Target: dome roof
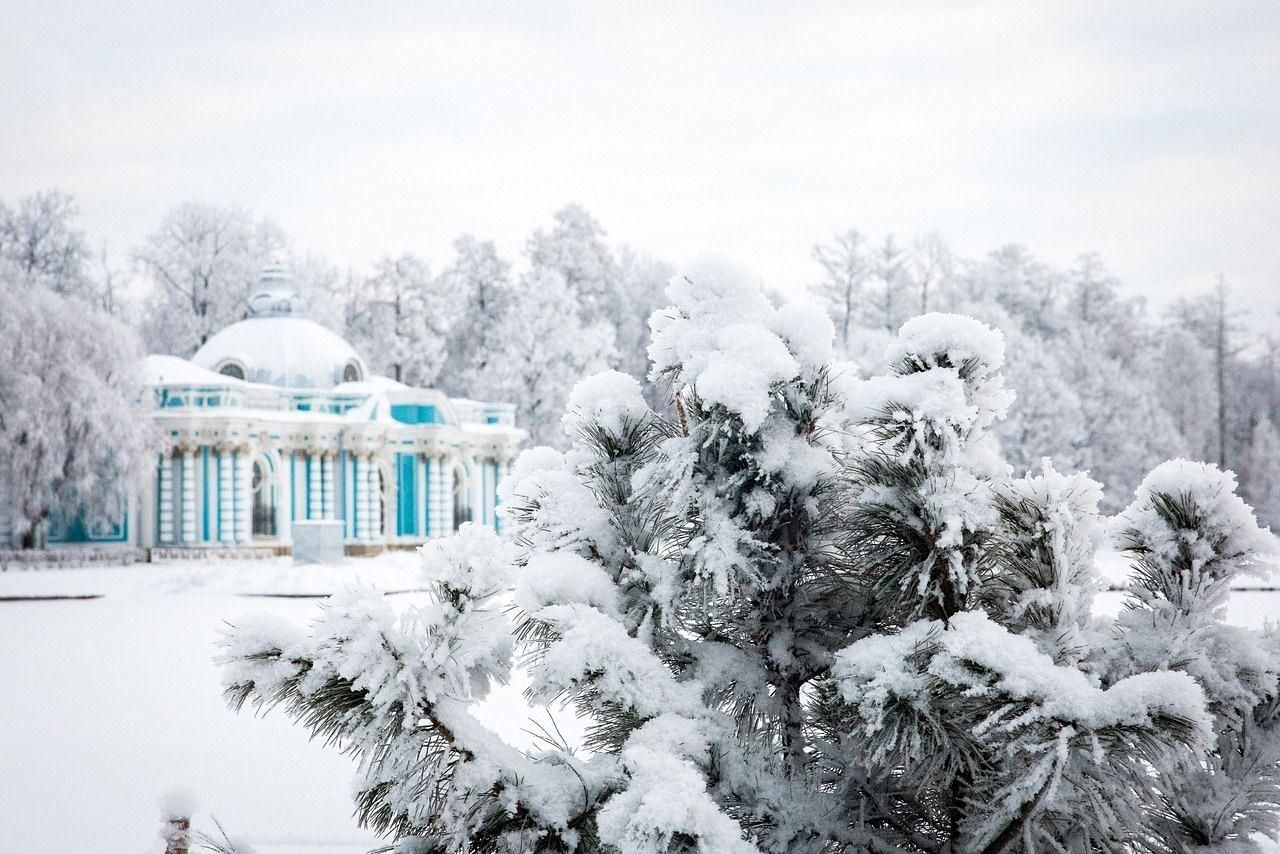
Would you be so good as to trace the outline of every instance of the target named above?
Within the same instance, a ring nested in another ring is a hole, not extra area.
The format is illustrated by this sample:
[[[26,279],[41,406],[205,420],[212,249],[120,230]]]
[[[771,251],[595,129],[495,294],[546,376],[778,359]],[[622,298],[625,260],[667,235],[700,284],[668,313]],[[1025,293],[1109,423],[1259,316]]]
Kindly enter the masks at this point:
[[[290,277],[280,266],[272,265],[265,270],[261,281],[262,289],[249,299],[249,316],[212,336],[190,359],[197,366],[251,382],[294,388],[329,389],[343,382],[364,380],[367,374],[364,363],[351,345],[338,335],[317,323],[300,315],[302,301],[290,287]]]

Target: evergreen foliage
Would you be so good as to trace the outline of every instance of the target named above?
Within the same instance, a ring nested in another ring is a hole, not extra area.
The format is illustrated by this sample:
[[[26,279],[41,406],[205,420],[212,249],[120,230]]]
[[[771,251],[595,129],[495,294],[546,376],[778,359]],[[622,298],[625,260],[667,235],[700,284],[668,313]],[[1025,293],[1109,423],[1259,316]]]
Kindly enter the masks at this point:
[[[1136,559],[1133,604],[1117,622],[1093,618],[1094,552],[1104,537],[1098,483],[1043,466],[1040,475],[1014,479],[990,431],[1012,402],[1002,380],[1002,336],[972,318],[932,314],[904,323],[888,355],[888,374],[861,381],[832,355],[833,326],[820,309],[772,306],[758,289],[730,278],[672,279],[669,308],[652,316],[651,381],[668,391],[671,415],[651,410],[637,380],[611,371],[577,384],[562,422],[570,447],[525,451],[501,488],[510,540],[470,527],[423,550],[432,602],[397,612],[375,592],[336,596],[308,632],[283,623],[236,626],[222,643],[231,705],[279,706],[313,732],[360,757],[357,814],[399,852],[907,852],[1184,851],[1196,845],[1247,851],[1251,832],[1274,833],[1278,648],[1273,640],[1222,625],[1219,610],[1228,585],[1268,545],[1226,474],[1180,462],[1156,469],[1125,516],[1122,541]],[[534,749],[514,749],[478,724],[472,705],[523,667],[531,704],[572,707],[586,729],[579,745],[548,733]]]

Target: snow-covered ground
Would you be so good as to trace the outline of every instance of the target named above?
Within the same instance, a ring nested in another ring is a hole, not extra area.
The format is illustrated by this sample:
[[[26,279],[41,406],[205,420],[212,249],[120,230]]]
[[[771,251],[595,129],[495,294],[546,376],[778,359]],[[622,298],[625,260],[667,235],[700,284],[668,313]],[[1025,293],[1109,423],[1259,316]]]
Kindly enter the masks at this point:
[[[212,813],[230,833],[252,844],[260,854],[347,854],[372,849],[379,840],[355,826],[349,794],[354,762],[316,742],[279,712],[263,717],[228,711],[222,700],[213,656],[215,638],[224,624],[243,614],[268,612],[306,623],[321,600],[260,594],[323,594],[356,582],[395,592],[420,587],[417,554],[401,552],[330,567],[293,567],[289,560],[220,561],[0,573],[0,598],[63,595],[101,595],[99,599],[0,602],[0,854],[31,854],[90,850],[104,854],[138,854],[159,850],[157,798],[176,785],[192,790],[199,803],[196,826],[211,829],[207,816]],[[488,722],[515,740],[526,722],[518,691],[510,688],[487,704]],[[412,602],[422,597],[408,592],[395,600]]]
[[[418,556],[402,552],[331,567],[295,567],[288,561],[219,561],[0,573],[0,597],[101,596],[93,599],[0,602],[0,853],[7,854],[92,850],[104,854],[140,854],[157,849],[157,797],[176,785],[192,789],[201,805],[196,824],[207,828],[209,812],[263,854],[344,854],[367,851],[379,841],[355,826],[348,794],[354,767],[349,759],[317,743],[279,713],[264,717],[232,713],[224,706],[212,657],[214,640],[222,625],[242,614],[270,612],[304,623],[316,610],[319,599],[282,597],[325,593],[358,582],[394,592],[419,589]],[[1235,592],[1226,615],[1231,622],[1257,627],[1280,618],[1280,593],[1244,590]],[[490,699],[485,719],[511,740],[522,740],[526,709],[515,686]],[[1100,564],[1110,579],[1122,580],[1125,565],[1118,555],[1103,555]],[[1121,607],[1122,593],[1107,592],[1098,599],[1099,612],[1114,613]],[[396,601],[415,602],[422,595],[405,591]]]

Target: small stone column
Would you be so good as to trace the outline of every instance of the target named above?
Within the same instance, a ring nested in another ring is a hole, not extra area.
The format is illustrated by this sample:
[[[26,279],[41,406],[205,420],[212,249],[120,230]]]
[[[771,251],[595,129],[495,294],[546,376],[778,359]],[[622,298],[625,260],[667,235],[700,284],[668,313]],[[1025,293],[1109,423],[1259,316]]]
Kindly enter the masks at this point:
[[[221,543],[229,545],[234,541],[234,501],[233,478],[233,458],[231,450],[225,446],[218,449],[218,490],[217,494],[218,508],[218,538]]]
[[[194,449],[184,449],[182,455],[181,516],[181,543],[186,544],[193,544],[197,541],[196,520],[195,469]]]
[[[157,503],[158,533],[158,541],[163,544],[172,544],[175,540],[174,458],[172,452],[167,452],[160,458],[159,465]]]

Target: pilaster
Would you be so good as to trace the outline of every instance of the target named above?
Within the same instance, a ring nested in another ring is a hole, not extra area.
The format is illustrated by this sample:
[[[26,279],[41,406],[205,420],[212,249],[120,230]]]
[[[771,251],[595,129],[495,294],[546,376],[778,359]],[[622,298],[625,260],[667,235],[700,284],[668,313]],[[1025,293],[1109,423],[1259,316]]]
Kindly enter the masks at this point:
[[[188,447],[181,450],[181,532],[180,539],[183,544],[193,544],[197,541],[196,514],[195,467],[194,449]]]
[[[175,529],[174,457],[172,452],[166,451],[159,461],[157,505],[158,528],[157,537],[160,544],[173,544],[176,540]]]

